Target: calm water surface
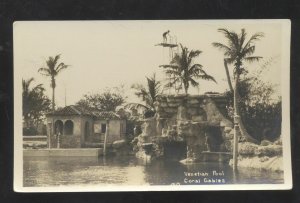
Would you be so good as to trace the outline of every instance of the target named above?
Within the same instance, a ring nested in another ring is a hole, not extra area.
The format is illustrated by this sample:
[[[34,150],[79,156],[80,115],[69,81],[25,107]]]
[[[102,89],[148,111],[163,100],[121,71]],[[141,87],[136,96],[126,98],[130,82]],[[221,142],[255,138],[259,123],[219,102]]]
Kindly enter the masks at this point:
[[[228,165],[215,163],[201,163],[185,165],[175,161],[156,160],[150,163],[146,163],[133,157],[112,157],[104,159],[100,158],[72,157],[24,157],[24,186],[40,186],[77,185],[141,185],[162,185],[179,184],[183,185],[210,184],[238,184],[279,183],[283,183],[283,173],[270,172],[248,169],[241,170],[237,173],[233,174],[232,170]],[[214,171],[220,174],[214,174]]]

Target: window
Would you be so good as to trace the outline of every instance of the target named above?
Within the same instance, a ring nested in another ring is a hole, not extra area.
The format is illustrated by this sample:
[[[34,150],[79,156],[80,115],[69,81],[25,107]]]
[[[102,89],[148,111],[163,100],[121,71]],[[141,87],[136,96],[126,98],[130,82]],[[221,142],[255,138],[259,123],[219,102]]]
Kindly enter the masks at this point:
[[[101,124],[101,133],[105,133],[106,131],[106,124]]]
[[[74,125],[72,121],[71,120],[67,120],[65,123],[64,128],[64,134],[67,135],[73,135],[73,131]]]
[[[62,135],[63,133],[63,122],[60,120],[58,120],[55,122],[54,131],[57,136],[58,134]]]

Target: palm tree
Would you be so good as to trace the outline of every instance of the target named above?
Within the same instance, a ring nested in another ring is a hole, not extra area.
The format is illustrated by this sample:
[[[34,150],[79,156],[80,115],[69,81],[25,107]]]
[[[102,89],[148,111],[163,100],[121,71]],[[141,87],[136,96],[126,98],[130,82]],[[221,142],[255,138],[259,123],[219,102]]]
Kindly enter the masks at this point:
[[[61,62],[62,63],[58,63],[58,62],[60,58],[60,54],[53,57],[49,57],[47,61],[46,59],[47,68],[43,67],[42,67],[37,71],[39,72],[43,75],[47,76],[51,78],[52,98],[52,111],[56,110],[55,109],[55,90],[56,84],[55,77],[63,70],[70,66],[68,65],[67,65]]]
[[[47,97],[45,97],[43,93],[44,89],[41,84],[39,84],[31,88],[31,84],[34,80],[34,78],[31,78],[27,80],[22,79],[22,85],[23,93],[22,91],[23,110],[23,114],[25,125],[27,128],[29,125],[29,119],[33,119],[39,117],[40,113],[44,110],[46,111],[48,108],[50,104],[50,102]]]
[[[224,66],[227,78],[229,89],[232,94],[234,91],[231,80],[231,77],[229,71],[227,59],[224,59]]]
[[[166,69],[166,74],[170,76],[170,82],[165,86],[169,87],[176,86],[176,84],[179,84],[178,89],[182,89],[182,87],[183,87],[186,94],[188,93],[188,90],[191,84],[194,87],[198,87],[200,83],[195,80],[198,79],[202,79],[215,82],[217,81],[213,77],[208,74],[203,70],[203,66],[200,64],[193,63],[194,58],[198,57],[202,52],[203,51],[197,50],[193,50],[189,51],[188,48],[185,47],[180,44],[181,49],[181,53],[176,53],[170,64],[171,65],[163,65],[159,67],[167,68]]]
[[[132,109],[141,109],[150,111],[155,112],[155,105],[154,105],[157,99],[157,98],[162,92],[160,89],[161,86],[160,81],[157,80],[155,75],[154,73],[152,77],[146,77],[147,81],[147,87],[144,87],[144,86],[140,84],[136,84],[132,85],[132,88],[136,90],[135,95],[142,99],[143,102],[145,102],[145,104],[135,103],[129,103],[125,105],[125,108]]]
[[[245,67],[243,66],[243,62],[251,63],[255,61],[259,61],[262,57],[258,56],[253,56],[255,51],[255,47],[254,42],[255,42],[265,35],[262,33],[256,33],[249,38],[248,41],[246,40],[247,34],[245,30],[246,29],[242,29],[240,34],[236,33],[223,28],[217,30],[224,34],[228,42],[227,44],[223,44],[218,42],[214,42],[213,45],[214,47],[218,48],[224,52],[225,59],[224,60],[224,64],[226,71],[229,86],[233,87],[232,86],[228,69],[227,64],[234,64],[234,69],[233,73],[235,82],[234,89],[230,88],[234,95],[234,103],[235,115],[240,116],[239,99],[238,87],[240,82],[240,75],[246,71]],[[245,128],[241,119],[238,120],[239,128],[242,135],[248,141],[257,142],[254,138],[248,134]]]
[[[34,78],[31,78],[27,80],[22,79],[22,91],[23,89],[22,96],[23,97],[22,99],[23,103],[22,108],[24,120],[25,122],[25,126],[28,127],[29,123],[30,113],[32,108],[31,108],[33,104],[31,101],[32,101],[33,92],[39,90],[43,86],[40,84],[32,88],[30,88],[31,83],[34,81]]]

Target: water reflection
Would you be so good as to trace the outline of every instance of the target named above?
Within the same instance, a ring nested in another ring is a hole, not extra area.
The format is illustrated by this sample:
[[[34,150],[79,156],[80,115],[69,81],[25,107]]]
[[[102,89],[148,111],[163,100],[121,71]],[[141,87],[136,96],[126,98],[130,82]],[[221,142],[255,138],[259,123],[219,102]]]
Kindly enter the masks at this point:
[[[227,165],[215,163],[201,163],[186,165],[173,161],[157,160],[150,163],[146,163],[133,157],[113,157],[103,158],[79,157],[24,157],[24,186],[47,186],[70,185],[155,185],[184,184],[224,184],[245,183],[249,184],[256,183],[283,183],[283,173],[272,173],[263,171],[239,169],[239,173],[233,174],[232,169]]]

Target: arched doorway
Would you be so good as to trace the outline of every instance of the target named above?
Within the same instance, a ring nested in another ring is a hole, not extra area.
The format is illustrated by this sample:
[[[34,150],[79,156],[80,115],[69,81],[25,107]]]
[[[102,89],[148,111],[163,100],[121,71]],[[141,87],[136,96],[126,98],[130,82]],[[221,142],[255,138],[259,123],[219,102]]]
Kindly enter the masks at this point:
[[[69,120],[68,119],[65,123],[64,128],[64,134],[67,135],[73,135],[73,130],[74,126],[73,121]]]
[[[61,136],[63,133],[63,122],[61,120],[57,120],[55,123],[54,131],[56,135],[60,134]]]
[[[90,135],[90,130],[89,123],[87,120],[85,123],[84,134],[85,140],[87,140]]]
[[[224,140],[223,140],[221,128],[216,126],[209,126],[206,131],[207,141],[207,143],[208,151],[215,152],[220,152],[221,148],[221,144],[224,143]]]

